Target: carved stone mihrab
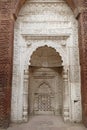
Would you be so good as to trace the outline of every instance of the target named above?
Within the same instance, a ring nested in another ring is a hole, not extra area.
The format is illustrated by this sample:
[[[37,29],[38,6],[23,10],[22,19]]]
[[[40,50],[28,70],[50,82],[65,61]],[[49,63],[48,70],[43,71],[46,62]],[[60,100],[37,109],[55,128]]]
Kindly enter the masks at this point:
[[[31,94],[33,92],[29,90],[30,86],[29,80],[30,74],[29,66],[31,65],[31,58],[34,53],[38,48],[46,46],[49,48],[50,47],[54,49],[55,51],[55,56],[57,52],[61,57],[63,69],[63,74],[61,79],[60,77],[59,83],[57,79],[56,84],[60,87],[59,91],[56,92],[56,96],[53,97],[55,97],[61,94],[61,90],[62,92],[62,96],[63,97],[59,96],[60,107],[59,108],[62,109],[63,114],[62,115],[65,121],[67,120],[74,121],[78,122],[82,120],[81,113],[81,95],[80,91],[81,87],[80,78],[80,67],[78,55],[79,54],[78,43],[78,25],[73,14],[71,10],[68,6],[65,1],[61,0],[55,1],[56,0],[49,1],[49,2],[45,0],[44,2],[40,1],[33,0],[29,1],[27,0],[20,12],[17,20],[15,24],[14,45],[14,56],[13,75],[12,96],[11,117],[13,122],[23,121],[27,121],[28,117],[29,117],[28,112],[28,107],[29,105],[28,98]],[[46,94],[46,99],[41,95],[40,99],[39,100],[39,95],[37,98],[39,101],[36,102],[40,102],[43,104],[42,101],[48,103],[57,98],[53,98],[51,99],[49,95],[48,98]],[[55,100],[55,104],[52,104],[54,108],[55,113],[58,114],[60,110],[58,109],[58,105],[57,100]],[[79,96],[79,100],[75,95],[73,98],[73,92],[78,94]],[[31,110],[34,110],[34,108],[31,104]],[[52,79],[48,81],[52,83]],[[74,87],[72,92],[72,86],[76,86]],[[33,104],[34,100],[32,97],[32,102]],[[61,82],[64,82],[64,85],[61,84]],[[63,104],[63,106],[61,106],[61,101]],[[48,108],[48,106],[46,106],[46,111]],[[43,105],[44,106],[40,109],[43,109],[45,105]],[[55,105],[56,103],[57,107],[56,109]],[[45,64],[45,58],[43,61],[44,61]],[[46,53],[45,50],[44,53]],[[53,64],[52,65],[54,68]],[[51,108],[51,103],[50,106]]]

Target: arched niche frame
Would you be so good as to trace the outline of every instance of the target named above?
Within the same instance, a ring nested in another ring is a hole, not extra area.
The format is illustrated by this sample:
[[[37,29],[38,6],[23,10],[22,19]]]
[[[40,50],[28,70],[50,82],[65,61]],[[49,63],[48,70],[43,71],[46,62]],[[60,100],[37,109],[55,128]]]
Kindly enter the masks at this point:
[[[64,121],[66,121],[70,120],[69,117],[70,119],[69,114],[69,97],[68,99],[69,95],[69,91],[68,78],[68,74],[67,59],[66,54],[62,48],[56,47],[55,47],[54,43],[53,45],[49,43],[45,44],[47,43],[43,43],[43,45],[36,45],[38,46],[33,45],[29,48],[28,49],[25,53],[24,60],[25,58],[24,63],[24,73],[23,78],[24,76],[23,83],[23,91],[24,89],[23,94],[23,102],[24,100],[23,105],[23,121],[26,122],[27,122],[29,117],[28,112],[28,106],[29,108],[28,103],[28,98],[29,94],[28,92],[29,82],[28,78],[29,80],[29,67],[31,64],[31,62],[29,62],[33,59],[31,59],[33,54],[34,54],[35,51],[37,51],[37,49],[43,47],[48,46],[46,47],[54,49],[55,53],[58,53],[61,58],[61,65],[63,68],[63,83],[64,81],[63,90],[64,90],[63,93],[63,100],[64,98],[63,107],[63,117]]]
[[[74,13],[76,18],[78,18],[78,22],[80,20],[78,16],[80,15],[80,13],[82,13],[84,9],[83,7],[84,5],[83,5],[84,0],[81,0],[81,1],[80,0],[66,0],[67,3],[67,2],[71,9],[73,10]],[[18,14],[22,6],[23,6],[24,3],[26,2],[26,0],[14,0],[14,2],[15,4],[14,4],[13,15],[14,15],[15,20],[17,18]],[[86,127],[87,126],[87,117],[85,115],[83,115],[84,117],[83,117],[83,121]],[[67,76],[66,77],[67,69],[65,69],[65,72],[64,72],[65,74],[64,74],[64,79],[66,80],[67,78],[66,78]],[[85,112],[86,111],[86,109],[84,110],[85,107],[83,103],[83,114],[87,112]],[[83,82],[85,81],[82,78]],[[25,71],[25,73],[27,72]],[[80,22],[81,22],[81,21]],[[80,23],[81,24],[81,23]],[[81,30],[80,31],[81,31]],[[81,33],[81,32],[80,32]],[[84,85],[83,85],[84,86]],[[83,96],[83,95],[82,95]]]
[[[47,43],[44,42],[42,45],[32,45],[25,53],[24,59],[25,63],[24,61],[24,67],[26,71],[28,68],[28,66],[32,65],[31,64],[30,60],[31,62],[31,58],[33,54],[38,48],[46,46],[55,50],[55,53],[58,53],[60,55],[62,63],[61,65],[64,66],[68,65],[67,64],[67,59],[65,51],[60,47],[56,47],[54,43],[53,44]]]

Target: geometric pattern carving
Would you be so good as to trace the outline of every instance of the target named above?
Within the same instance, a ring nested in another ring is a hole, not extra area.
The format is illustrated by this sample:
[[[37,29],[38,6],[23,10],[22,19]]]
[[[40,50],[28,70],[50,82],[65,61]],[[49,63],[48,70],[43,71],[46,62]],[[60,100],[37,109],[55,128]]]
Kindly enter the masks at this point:
[[[51,105],[51,98],[49,94],[39,94],[38,97],[38,111],[51,111],[52,110]]]
[[[31,67],[30,70],[30,88],[29,92],[30,106],[30,110],[29,110],[31,115],[34,114],[40,114],[38,115],[42,114],[46,115],[45,114],[51,115],[49,114],[56,115],[61,115],[62,107],[62,86],[63,88],[61,81],[62,77],[60,77],[60,74],[61,72],[55,72],[55,70],[59,71],[58,70],[58,68],[56,69],[55,67],[55,69],[49,68],[40,68],[36,69],[35,67]]]
[[[52,93],[49,86],[45,83],[42,83],[40,87],[38,89],[37,93],[35,93],[35,98],[37,99],[37,103],[35,99],[35,103],[37,107],[37,111],[51,111],[52,110],[51,99],[52,94],[51,96]]]

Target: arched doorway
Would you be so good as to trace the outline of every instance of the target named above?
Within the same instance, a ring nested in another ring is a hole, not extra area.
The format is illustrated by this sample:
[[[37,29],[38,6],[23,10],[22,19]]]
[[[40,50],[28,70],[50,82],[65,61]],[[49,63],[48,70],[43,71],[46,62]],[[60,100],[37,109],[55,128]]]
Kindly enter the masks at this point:
[[[29,102],[30,106],[29,115],[63,115],[63,77],[62,73],[63,69],[61,56],[55,51],[56,50],[50,47],[44,46],[43,47],[39,47],[33,54],[31,57],[30,63],[31,63],[29,67]]]

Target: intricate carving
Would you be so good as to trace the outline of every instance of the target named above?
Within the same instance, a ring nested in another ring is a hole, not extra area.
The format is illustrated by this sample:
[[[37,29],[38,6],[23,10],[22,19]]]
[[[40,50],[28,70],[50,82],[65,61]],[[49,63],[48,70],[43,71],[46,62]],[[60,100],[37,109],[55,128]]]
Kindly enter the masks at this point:
[[[52,111],[52,106],[51,101],[52,103],[51,99],[52,93],[49,86],[45,83],[42,83],[35,94],[34,93],[35,97],[34,108],[34,114],[35,112],[36,111],[41,112],[45,112],[45,111],[49,113],[49,111]]]
[[[62,76],[61,78],[60,74],[56,68],[53,70],[50,68],[40,68],[34,69],[36,68],[32,67],[30,73],[30,88],[29,86],[30,90],[29,92],[30,106],[30,114],[48,114],[61,115],[62,107],[62,96],[61,98],[62,92],[62,80],[61,82]],[[56,73],[55,71],[56,69]],[[35,74],[35,78],[34,76]],[[48,74],[48,78],[47,76]]]
[[[23,84],[23,75],[24,69],[27,70],[29,65],[30,65],[31,55],[40,47],[42,47],[46,45],[53,48],[59,53],[61,57],[63,62],[62,65],[67,67],[70,73],[70,69],[69,66],[72,65],[77,65],[77,67],[79,67],[79,63],[78,56],[79,58],[78,48],[78,33],[77,35],[78,29],[78,25],[76,20],[75,20],[72,12],[68,7],[66,3],[62,1],[60,3],[59,1],[55,3],[55,2],[42,3],[40,2],[31,2],[27,1],[24,6],[20,12],[19,16],[16,22],[17,22],[16,26],[15,27],[15,46],[14,53],[14,71],[13,69],[14,74],[13,79],[18,82],[18,83],[19,84],[13,84],[13,88],[15,89],[16,87],[14,86],[21,86],[21,89],[24,85]],[[72,72],[68,78],[72,78],[72,81],[70,80],[69,79],[69,84],[72,84],[73,78],[75,79],[74,82],[79,82],[79,85],[80,83],[80,81],[76,79],[74,77],[76,71],[75,72],[75,67],[73,67],[73,75]],[[34,78],[42,80],[43,77],[44,77],[44,81],[47,77],[49,80],[51,77],[51,80],[54,76],[47,75],[46,78],[44,76],[41,77],[34,74],[33,77]],[[65,118],[69,119],[69,107],[66,108],[66,105],[64,108],[66,112],[65,113],[65,117],[67,113],[67,116]],[[15,111],[14,109],[17,103],[16,97],[14,91],[13,94],[13,99],[16,100],[12,108],[14,108],[11,110]],[[19,110],[20,108],[18,106],[18,112],[17,116],[20,113],[21,116],[21,112]],[[21,76],[22,77],[19,79],[19,78],[20,76],[14,76],[19,74],[17,73],[19,72]],[[74,107],[74,106],[75,105],[71,104],[73,110]],[[20,82],[20,84],[17,79],[22,80]],[[15,119],[16,118],[15,114],[13,118]],[[20,59],[20,63],[19,64],[18,59]],[[80,71],[79,69],[77,73],[81,72]],[[60,95],[60,100],[62,99]],[[61,107],[61,102],[60,104],[60,109]],[[20,69],[22,71],[20,72],[19,71]],[[67,105],[67,101],[68,101],[67,99],[66,103]],[[22,99],[17,98],[20,100]],[[68,89],[67,87],[66,91]],[[61,11],[61,16],[60,14]],[[72,91],[71,94],[72,96]],[[23,96],[22,94],[21,97]],[[22,102],[21,105],[22,107]],[[74,112],[73,115],[75,114]],[[79,86],[80,89],[80,85]]]
[[[26,122],[28,121],[28,99],[29,101],[28,97],[29,99],[28,91],[29,87],[28,89],[29,80],[28,82],[29,78],[29,72],[30,71],[26,70],[24,72],[24,82],[23,95],[23,116],[22,114],[23,118],[23,121]]]
[[[69,92],[68,79],[68,70],[66,66],[63,71],[63,78],[64,82],[63,87],[63,115],[64,121],[68,121],[69,119]]]

